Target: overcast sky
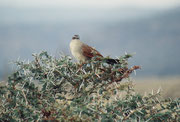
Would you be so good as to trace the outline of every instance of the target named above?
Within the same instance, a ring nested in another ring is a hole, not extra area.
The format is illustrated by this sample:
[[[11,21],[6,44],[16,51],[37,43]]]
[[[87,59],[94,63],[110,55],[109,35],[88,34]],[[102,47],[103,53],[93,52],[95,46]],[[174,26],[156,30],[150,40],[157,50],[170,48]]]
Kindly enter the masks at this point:
[[[103,8],[120,7],[131,7],[148,8],[166,8],[178,6],[180,5],[180,0],[0,0],[0,6],[7,7],[62,7],[60,6],[69,7],[98,7]]]

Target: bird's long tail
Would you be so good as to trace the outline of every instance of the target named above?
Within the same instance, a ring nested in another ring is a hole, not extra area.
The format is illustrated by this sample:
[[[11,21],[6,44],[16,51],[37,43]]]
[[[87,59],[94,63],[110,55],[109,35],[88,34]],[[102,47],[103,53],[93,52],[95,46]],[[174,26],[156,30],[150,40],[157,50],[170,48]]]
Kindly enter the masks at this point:
[[[105,59],[106,63],[111,64],[112,65],[120,63],[119,62],[119,60],[117,59],[106,59],[106,61]]]

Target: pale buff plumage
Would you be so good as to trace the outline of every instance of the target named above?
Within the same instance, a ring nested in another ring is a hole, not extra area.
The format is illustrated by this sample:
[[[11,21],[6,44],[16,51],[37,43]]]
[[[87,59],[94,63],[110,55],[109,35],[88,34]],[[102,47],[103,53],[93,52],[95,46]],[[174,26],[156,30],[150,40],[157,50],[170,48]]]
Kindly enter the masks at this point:
[[[83,62],[84,62],[91,59],[91,58],[96,56],[97,58],[97,60],[101,60],[102,59],[97,57],[103,57],[97,50],[80,41],[80,39],[78,35],[74,35],[70,43],[70,49],[72,54],[78,61]],[[106,59],[106,62],[109,64],[114,64],[119,63],[119,60],[117,59]]]
[[[79,36],[77,35],[75,35],[71,41],[70,44],[70,49],[72,54],[77,60],[81,62],[85,62],[85,61],[90,59],[95,56],[98,56],[103,57],[98,51],[91,47],[87,45],[80,41]]]

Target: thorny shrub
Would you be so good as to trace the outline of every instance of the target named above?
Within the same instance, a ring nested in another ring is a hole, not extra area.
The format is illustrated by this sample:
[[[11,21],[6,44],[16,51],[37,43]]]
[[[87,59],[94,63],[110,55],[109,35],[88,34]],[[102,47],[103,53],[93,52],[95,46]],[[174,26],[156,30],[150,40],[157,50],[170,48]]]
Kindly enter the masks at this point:
[[[34,60],[30,62],[19,61],[15,62],[17,66],[17,70],[10,76],[6,85],[0,87],[0,120],[3,121],[72,121],[147,121],[180,121],[180,99],[172,100],[173,99],[164,100],[160,95],[159,90],[157,93],[144,96],[138,94],[134,91],[132,82],[128,80],[130,74],[135,70],[141,68],[138,66],[128,67],[128,59],[132,56],[127,54],[119,58],[120,64],[110,65],[105,62],[105,58],[97,61],[95,58],[88,62],[82,64],[74,63],[70,56],[62,56],[60,60],[48,55],[46,51],[39,54],[34,54]]]

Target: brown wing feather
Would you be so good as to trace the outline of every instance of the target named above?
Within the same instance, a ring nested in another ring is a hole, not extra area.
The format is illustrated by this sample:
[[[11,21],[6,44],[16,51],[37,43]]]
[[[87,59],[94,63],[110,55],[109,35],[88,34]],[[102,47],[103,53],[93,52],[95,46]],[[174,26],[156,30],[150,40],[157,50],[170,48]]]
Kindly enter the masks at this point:
[[[98,56],[103,57],[98,51],[93,48],[89,46],[84,44],[82,47],[82,52],[85,57],[90,58],[95,57],[93,56]]]

